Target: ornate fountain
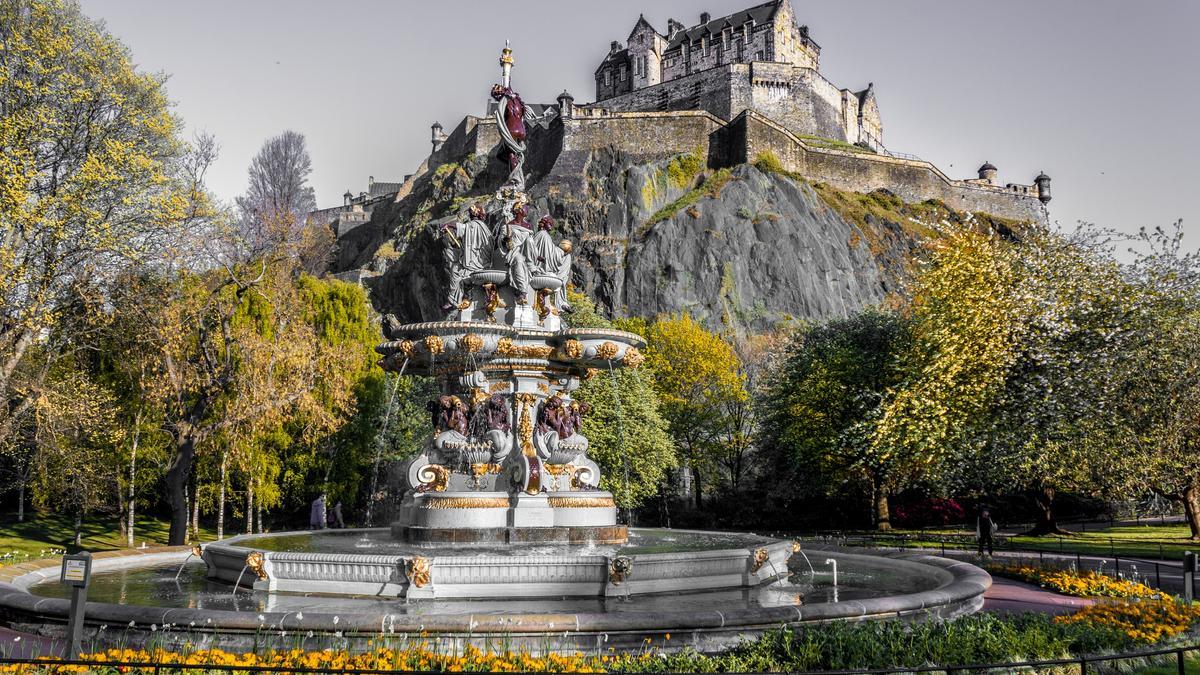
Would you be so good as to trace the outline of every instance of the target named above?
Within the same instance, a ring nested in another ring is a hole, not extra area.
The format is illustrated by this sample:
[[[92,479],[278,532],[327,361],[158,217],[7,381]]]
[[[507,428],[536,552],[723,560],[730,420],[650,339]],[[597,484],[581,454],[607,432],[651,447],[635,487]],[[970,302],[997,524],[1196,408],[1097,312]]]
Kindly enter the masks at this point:
[[[587,456],[588,440],[580,430],[589,405],[572,398],[582,380],[596,376],[600,369],[636,368],[642,361],[643,338],[625,331],[564,328],[563,316],[571,311],[566,292],[571,273],[572,243],[554,240],[554,220],[546,214],[531,225],[523,168],[526,149],[526,122],[537,120],[510,85],[511,51],[506,47],[500,61],[505,82],[491,88],[502,145],[498,157],[509,165],[509,178],[495,194],[479,199],[453,219],[434,224],[449,281],[445,293],[445,320],[402,325],[389,315],[384,328],[390,340],[377,347],[385,370],[434,376],[442,385],[443,395],[428,404],[433,432],[421,453],[407,467],[407,488],[392,532],[396,538],[413,543],[621,543],[627,539],[626,527],[617,524],[613,495],[599,488],[600,468]]]

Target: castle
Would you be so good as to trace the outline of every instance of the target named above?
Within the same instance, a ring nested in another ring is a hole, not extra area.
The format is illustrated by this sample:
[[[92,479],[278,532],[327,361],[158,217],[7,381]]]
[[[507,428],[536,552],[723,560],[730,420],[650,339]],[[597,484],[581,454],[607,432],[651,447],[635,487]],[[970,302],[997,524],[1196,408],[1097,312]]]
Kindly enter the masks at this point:
[[[644,162],[690,153],[701,152],[712,170],[752,162],[767,153],[777,157],[786,170],[840,189],[865,193],[885,189],[906,202],[940,200],[952,209],[1036,222],[1048,222],[1046,203],[1050,201],[1050,178],[1042,172],[1030,184],[999,182],[997,168],[985,161],[974,178],[952,179],[930,162],[885,148],[881,118],[873,84],[859,91],[838,88],[819,72],[821,50],[805,26],[797,23],[790,0],[773,0],[717,19],[703,12],[699,23],[689,28],[672,19],[661,34],[642,15],[635,23],[625,46],[613,41],[595,72],[596,101],[577,105],[573,96],[564,90],[553,104],[528,104],[535,114],[553,106],[558,114],[531,128],[530,185],[550,175],[560,176],[586,165],[588,154],[609,149]],[[384,194],[374,188],[356,197],[348,192],[343,206],[320,211],[319,221],[329,223],[339,237],[368,221],[376,204],[402,200],[442,165],[459,162],[467,156],[493,156],[500,148],[500,131],[491,115],[466,115],[449,133],[436,121],[431,127],[431,152],[417,169],[400,183],[377,183],[391,192]]]
[[[775,0],[716,19],[703,12],[697,25],[688,28],[671,18],[666,35],[660,33],[642,16],[637,20],[624,48],[615,40],[595,72],[597,105],[615,111],[706,110],[723,119],[733,119],[743,108],[758,111],[801,137],[811,136],[854,144],[875,150],[882,150],[882,125],[872,84],[857,92],[836,87],[819,72],[820,46],[811,38],[807,26],[798,26],[789,0]]]

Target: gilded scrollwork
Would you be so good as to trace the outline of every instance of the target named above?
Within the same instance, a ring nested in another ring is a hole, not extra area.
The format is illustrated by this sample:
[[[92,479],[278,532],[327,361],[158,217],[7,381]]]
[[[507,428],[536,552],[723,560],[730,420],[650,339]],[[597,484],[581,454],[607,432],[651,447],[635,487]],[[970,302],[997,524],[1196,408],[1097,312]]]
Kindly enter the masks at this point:
[[[431,355],[436,355],[442,353],[445,349],[445,345],[443,339],[437,335],[429,335],[424,338],[423,344]]]
[[[417,476],[421,483],[416,489],[418,493],[433,492],[445,492],[451,472],[450,469],[441,465],[431,464],[421,468],[418,472]]]
[[[401,340],[397,348],[397,351],[407,357],[411,358],[412,357],[415,346],[413,341],[405,339],[406,340]]]
[[[468,333],[459,340],[458,346],[460,351],[468,353],[477,353],[483,350],[484,342],[481,336],[472,333]]]
[[[431,579],[431,567],[428,559],[420,556],[414,556],[413,558],[405,560],[405,569],[406,575],[412,584],[418,588],[422,588],[429,584]]]
[[[615,503],[613,497],[557,497],[553,496],[548,498],[548,506],[555,508],[601,508],[614,507]]]
[[[769,551],[764,547],[756,548],[753,554],[753,563],[751,569],[751,573],[757,573],[765,563],[769,561]]]
[[[518,345],[514,344],[511,338],[500,338],[497,344],[496,354],[500,356],[520,358],[547,358],[554,352],[554,347],[546,345]]]
[[[562,346],[562,352],[565,357],[569,359],[576,360],[582,358],[583,354],[583,345],[579,340],[573,339],[567,339]]]
[[[637,368],[644,362],[645,356],[635,347],[629,346],[622,358],[621,363],[625,366],[631,368]]]
[[[263,553],[259,551],[253,551],[245,557],[245,566],[253,572],[259,580],[268,580],[268,575],[265,568],[265,557]]]
[[[533,416],[537,398],[533,393],[515,393],[515,397],[519,404],[518,411],[519,420],[518,425],[518,432],[520,439],[522,454],[526,457],[532,458],[536,457],[536,451],[533,442],[533,435],[534,429]]]
[[[596,348],[596,357],[599,359],[609,361],[613,360],[616,356],[619,350],[619,346],[611,341],[606,341]]]
[[[428,498],[424,506],[433,509],[459,509],[482,508],[506,508],[511,505],[507,497],[459,497],[437,496]]]

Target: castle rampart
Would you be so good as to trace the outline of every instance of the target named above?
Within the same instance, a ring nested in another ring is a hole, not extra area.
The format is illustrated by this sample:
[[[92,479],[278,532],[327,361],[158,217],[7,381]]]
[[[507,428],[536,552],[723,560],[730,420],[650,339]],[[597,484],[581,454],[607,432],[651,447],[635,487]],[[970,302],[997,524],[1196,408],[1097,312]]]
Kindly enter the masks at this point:
[[[956,210],[971,212],[979,211],[1007,218],[1045,222],[1047,214],[1037,186],[1016,184],[992,185],[973,180],[952,180],[929,162],[868,153],[821,148],[807,144],[788,129],[752,110],[747,110],[714,134],[709,153],[710,164],[717,167],[753,162],[761,153],[770,152],[779,158],[784,168],[798,173],[815,182],[823,182],[839,189],[864,193],[884,188],[909,203],[937,198]]]

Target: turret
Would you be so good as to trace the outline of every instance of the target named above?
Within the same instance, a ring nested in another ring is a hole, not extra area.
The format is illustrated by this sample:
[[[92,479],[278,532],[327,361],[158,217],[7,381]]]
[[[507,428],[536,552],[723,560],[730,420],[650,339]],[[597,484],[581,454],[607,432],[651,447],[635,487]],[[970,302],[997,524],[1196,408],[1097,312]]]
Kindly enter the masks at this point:
[[[343,196],[344,202],[344,206],[349,207],[354,197],[351,191],[347,189]]]
[[[685,26],[680,22],[671,17],[668,21],[668,28],[667,35],[668,39],[672,38],[679,32],[685,29]]]
[[[997,173],[997,168],[989,162],[986,162],[978,168],[978,176],[980,180],[985,180],[990,183],[994,183]]]
[[[446,137],[443,133],[443,128],[440,122],[435,121],[431,126],[431,135],[432,151],[435,152],[439,150],[446,138]]]
[[[565,90],[557,96],[557,100],[559,107],[559,114],[561,119],[570,119],[573,115],[573,96],[567,91]]]
[[[709,12],[702,12],[700,15],[700,24],[706,24],[710,22],[711,16]]]
[[[1050,177],[1043,172],[1041,172],[1034,180],[1037,190],[1039,199],[1043,204],[1047,203],[1051,200]]]

